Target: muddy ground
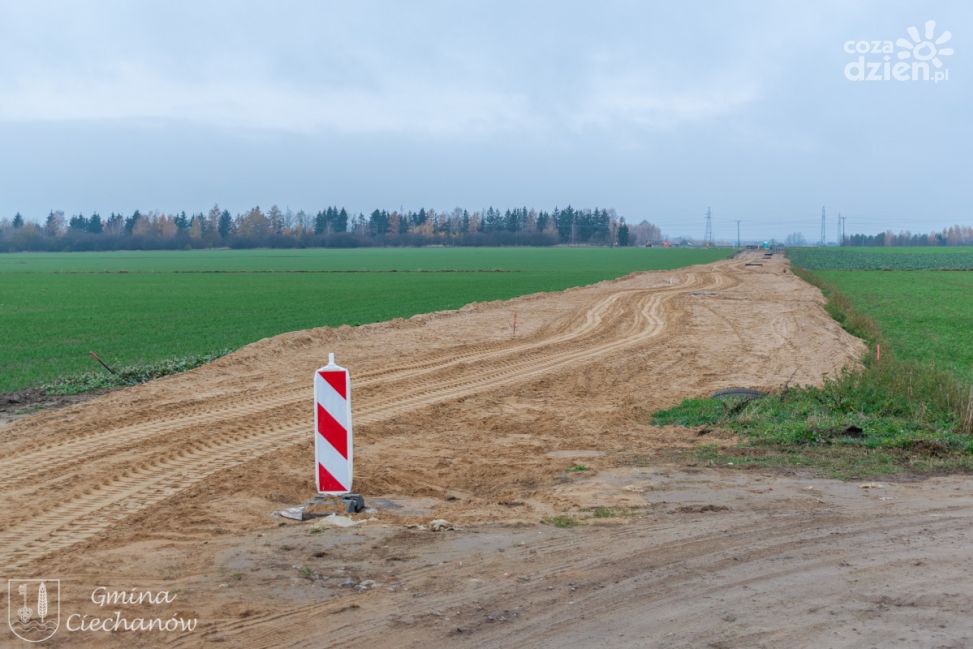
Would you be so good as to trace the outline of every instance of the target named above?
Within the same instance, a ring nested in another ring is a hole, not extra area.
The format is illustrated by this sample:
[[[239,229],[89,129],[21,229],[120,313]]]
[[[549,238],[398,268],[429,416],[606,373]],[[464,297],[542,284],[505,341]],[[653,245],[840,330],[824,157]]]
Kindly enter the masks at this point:
[[[0,431],[0,487],[5,509],[0,526],[0,563],[8,577],[61,579],[62,626],[48,646],[475,646],[827,647],[966,646],[967,574],[968,478],[948,478],[877,486],[671,464],[671,450],[701,443],[734,444],[731,436],[648,425],[652,411],[724,387],[776,388],[784,384],[815,383],[857,360],[864,348],[826,315],[819,292],[793,276],[784,261],[753,256],[673,271],[641,273],[587,287],[362,327],[302,331],[264,340],[197,370],[9,422]],[[356,486],[372,506],[347,528],[273,518],[271,511],[302,502],[312,493],[311,375],[331,350],[352,373],[356,430]],[[197,619],[192,632],[70,631],[67,622],[115,615],[127,618]],[[97,606],[90,597],[99,585],[113,590],[167,592],[176,599],[162,604]],[[456,530],[431,531],[432,519],[446,519]]]

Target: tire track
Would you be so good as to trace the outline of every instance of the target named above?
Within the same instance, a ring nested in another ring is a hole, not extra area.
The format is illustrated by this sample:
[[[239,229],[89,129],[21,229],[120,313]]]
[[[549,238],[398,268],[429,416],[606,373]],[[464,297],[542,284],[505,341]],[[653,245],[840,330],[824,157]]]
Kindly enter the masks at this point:
[[[453,380],[443,381],[434,378],[418,383],[410,395],[382,408],[375,410],[365,407],[359,408],[358,424],[375,423],[424,406],[477,393],[485,388],[504,383],[511,377],[520,380],[528,379],[559,366],[598,355],[604,351],[636,342],[623,339],[594,349],[566,352],[537,361],[530,357],[502,365],[500,369],[489,372],[476,372],[474,377],[461,376]],[[239,415],[229,422],[235,424],[234,433],[200,440],[194,439],[171,454],[182,458],[195,449],[201,449],[204,454],[218,453],[225,447],[239,448],[243,452],[242,459],[253,459],[249,450],[258,451],[262,449],[261,435],[267,427],[255,422],[249,416]],[[291,420],[292,424],[280,423],[271,431],[279,429],[281,434],[273,436],[275,443],[282,437],[295,437],[308,432],[304,414],[288,417],[291,413],[281,408],[269,418],[277,423]],[[647,330],[646,337],[655,336],[661,328],[661,320],[652,312],[653,329]],[[164,457],[156,462],[165,475],[174,469]],[[142,469],[137,469],[130,479],[137,482],[145,479]],[[654,296],[646,301],[658,304],[662,296]],[[5,535],[0,535],[0,544],[7,540]],[[75,512],[69,507],[66,512],[69,516]]]
[[[28,481],[38,475],[62,468],[81,455],[93,460],[91,453],[98,450],[103,455],[121,446],[132,446],[154,437],[223,421],[231,417],[260,415],[283,406],[309,402],[311,391],[309,385],[303,383],[298,387],[286,387],[262,393],[258,396],[238,399],[220,399],[191,405],[189,413],[169,418],[125,426],[81,437],[74,437],[21,451],[0,460],[0,489]],[[599,301],[583,313],[580,324],[576,322],[554,335],[520,344],[499,343],[477,346],[465,353],[453,354],[445,353],[444,358],[415,365],[406,365],[362,374],[354,378],[356,391],[430,375],[464,364],[484,363],[496,358],[543,351],[550,347],[582,343],[610,316],[618,316],[618,303],[628,294],[652,289],[630,289],[618,291]],[[698,280],[695,274],[688,274],[686,283],[662,291],[680,293],[693,287]]]
[[[663,537],[666,527],[650,519],[593,533],[603,535],[596,542],[604,551],[578,553],[578,540],[572,536],[550,537],[523,549],[544,574],[520,586],[535,593],[564,574],[587,583],[616,583],[615,588],[573,594],[575,606],[535,612],[524,625],[509,629],[497,626],[494,633],[477,631],[476,643],[489,642],[491,646],[528,646],[542,641],[543,637],[524,637],[530,631],[546,636],[559,625],[568,623],[579,608],[592,618],[629,605],[635,592],[640,609],[675,606],[686,601],[701,601],[737,586],[759,587],[760,583],[807,571],[809,567],[833,565],[837,560],[826,551],[837,543],[850,548],[874,536],[892,535],[906,539],[925,528],[966,530],[966,518],[917,519],[911,512],[862,520],[849,516],[829,515],[816,518],[811,525],[803,513],[773,518],[754,527],[752,520],[728,523],[729,529],[702,532],[683,539],[632,545],[632,541]],[[332,646],[371,645],[379,634],[388,633],[399,616],[422,617],[423,611],[442,610],[446,598],[449,607],[462,608],[474,601],[479,610],[506,607],[510,594],[510,583],[504,580],[478,583],[475,592],[441,592],[436,600],[420,605],[412,598],[384,610],[382,616],[330,629],[328,639]],[[208,626],[226,640],[246,636],[248,648],[298,645],[309,631],[298,621],[316,619],[347,607],[348,598],[342,597],[236,619],[213,621]],[[397,582],[415,583],[424,576],[440,573],[440,565],[425,563],[396,573]],[[780,566],[772,564],[775,558],[793,553],[796,546],[806,554],[818,554],[806,561]],[[171,646],[196,646],[200,632],[175,638]],[[700,577],[726,571],[743,573],[717,584]],[[665,588],[641,588],[643,581],[652,581]],[[355,602],[362,602],[382,594],[359,595]],[[519,590],[518,599],[529,600],[529,594]],[[528,558],[520,555],[511,559],[515,563]]]
[[[300,443],[310,432],[306,418],[289,412],[306,398],[288,394],[271,399],[247,399],[248,408],[243,412],[237,407],[232,418],[225,417],[226,408],[212,414],[204,412],[168,422],[158,422],[140,436],[135,427],[120,429],[113,441],[127,445],[170,432],[217,422],[224,424],[223,429],[202,438],[192,437],[171,450],[133,467],[117,467],[111,480],[54,506],[28,499],[25,518],[0,533],[0,563],[12,569],[92,538],[135,512],[153,506],[213,474],[291,443]],[[356,388],[366,388],[356,399],[358,424],[373,424],[413,410],[521,382],[656,338],[665,331],[665,306],[674,298],[701,287],[718,288],[732,284],[733,280],[717,271],[706,273],[685,273],[686,281],[677,286],[658,289],[618,290],[585,310],[580,328],[564,330],[534,342],[469,353],[463,358],[419,370],[414,375],[393,369],[356,382]],[[373,404],[368,397],[367,387],[403,382],[414,376],[424,376],[392,403]],[[469,364],[474,359],[477,366],[459,368],[458,376],[439,376],[442,367]],[[105,444],[107,440],[101,436],[77,443]],[[63,459],[64,445],[51,454]],[[390,373],[397,377],[388,382],[381,379]]]

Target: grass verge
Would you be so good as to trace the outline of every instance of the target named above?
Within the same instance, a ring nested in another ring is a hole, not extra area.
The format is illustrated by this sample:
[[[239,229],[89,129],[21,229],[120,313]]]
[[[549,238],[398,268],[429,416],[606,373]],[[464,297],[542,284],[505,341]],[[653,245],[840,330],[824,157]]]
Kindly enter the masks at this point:
[[[190,370],[210,362],[229,353],[231,349],[224,349],[208,354],[197,354],[136,365],[131,365],[115,368],[113,373],[103,369],[65,376],[40,387],[46,395],[73,395],[98,390],[134,385],[172,374]]]
[[[580,524],[578,520],[570,516],[564,515],[557,515],[555,516],[549,517],[542,519],[542,523],[558,528],[569,528],[574,527]]]
[[[837,289],[805,270],[794,268],[795,274],[821,289],[828,300],[826,309],[847,331],[869,342],[871,350],[863,360],[863,366],[827,380],[822,387],[798,386],[756,399],[725,398],[689,399],[675,407],[653,414],[653,424],[716,427],[733,431],[743,439],[741,446],[730,450],[708,445],[695,450],[697,460],[714,464],[741,466],[781,466],[815,468],[835,477],[866,477],[900,472],[929,473],[973,470],[973,396],[970,386],[954,375],[927,363],[898,359],[871,318],[855,311],[852,302]],[[874,347],[881,344],[881,360],[875,360]]]

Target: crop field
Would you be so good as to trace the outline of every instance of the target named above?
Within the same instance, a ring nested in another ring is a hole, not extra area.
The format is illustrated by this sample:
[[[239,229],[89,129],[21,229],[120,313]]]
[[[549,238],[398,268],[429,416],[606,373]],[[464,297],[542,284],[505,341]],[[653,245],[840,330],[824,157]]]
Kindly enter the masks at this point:
[[[973,270],[973,247],[947,247],[847,248],[793,248],[788,250],[788,255],[795,265],[812,270]]]
[[[540,291],[553,291],[621,276],[639,270],[670,269],[729,257],[730,249],[559,248],[467,248],[371,249],[235,250],[85,253],[20,253],[0,256],[0,309],[4,313],[0,353],[0,393],[44,384],[56,379],[98,369],[87,353],[94,350],[111,365],[131,365],[216,353],[284,332],[319,326],[356,325],[458,307],[471,302],[503,299]]]
[[[901,358],[931,362],[938,367],[951,370],[964,379],[973,380],[973,347],[970,343],[970,333],[973,329],[973,272],[942,272],[964,268],[973,268],[973,248],[928,248],[846,249],[796,249],[787,251],[794,264],[808,269],[846,294],[860,312],[872,317],[878,324],[884,336]]]

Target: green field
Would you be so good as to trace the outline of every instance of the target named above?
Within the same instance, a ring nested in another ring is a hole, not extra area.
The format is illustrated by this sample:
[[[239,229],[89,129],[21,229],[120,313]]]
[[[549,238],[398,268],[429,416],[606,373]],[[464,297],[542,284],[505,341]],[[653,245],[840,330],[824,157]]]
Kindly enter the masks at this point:
[[[951,370],[964,379],[973,380],[973,345],[970,340],[973,329],[973,272],[942,272],[962,268],[973,268],[973,248],[939,247],[935,248],[888,248],[792,249],[787,252],[794,264],[809,269],[849,297],[856,310],[874,319],[881,329],[883,336],[901,358],[930,362],[942,368]],[[940,270],[913,270],[909,269],[944,269]]]
[[[932,271],[893,271],[880,273],[859,271],[814,271],[817,275],[838,288],[852,300],[857,310],[873,318],[878,324],[885,338],[900,358],[931,362],[940,368],[947,369],[968,380],[973,379],[973,273],[951,273]]]
[[[787,253],[795,265],[814,271],[819,270],[973,270],[973,247],[904,247],[888,248],[845,247],[841,248],[789,248]]]
[[[232,349],[278,333],[320,326],[355,325],[462,306],[470,302],[503,299],[539,291],[553,291],[616,277],[638,270],[669,269],[729,257],[731,249],[557,248],[432,248],[370,249],[232,250],[87,253],[21,253],[0,255],[0,392],[13,391],[96,369],[87,352],[95,351],[112,365],[135,365]]]

